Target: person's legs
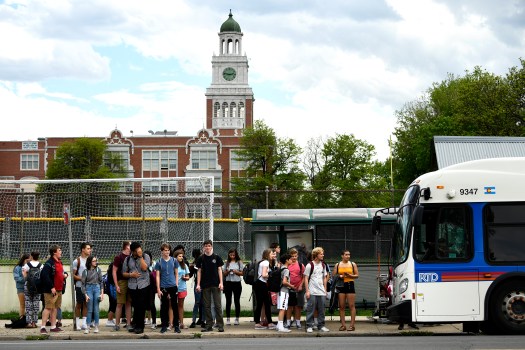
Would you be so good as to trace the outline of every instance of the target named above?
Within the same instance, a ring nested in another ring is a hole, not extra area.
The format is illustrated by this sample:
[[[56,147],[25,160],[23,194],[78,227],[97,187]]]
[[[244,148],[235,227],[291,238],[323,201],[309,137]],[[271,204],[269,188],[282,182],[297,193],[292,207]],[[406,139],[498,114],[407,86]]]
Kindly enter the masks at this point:
[[[211,309],[211,292],[210,288],[206,288],[202,289],[202,298],[205,316],[205,327],[207,330],[211,330],[213,326],[213,319]]]
[[[180,331],[179,325],[178,308],[178,302],[177,291],[176,287],[168,288],[170,297],[171,304],[170,302],[173,316],[173,320],[172,320],[175,332],[179,333]]]
[[[19,302],[19,316],[21,317],[25,315],[26,314],[25,307],[25,296],[23,291],[18,293],[17,294]]]
[[[315,297],[311,295],[309,299],[307,300],[306,313],[306,324],[308,328],[313,328],[314,326],[314,311],[316,306],[315,300],[316,302]]]
[[[264,294],[266,290],[267,289],[262,289],[263,285],[263,283],[259,281],[256,281],[256,285],[254,287],[255,296],[256,300],[256,307],[254,313],[254,320],[256,324],[260,324],[261,318],[261,312],[264,302]]]
[[[242,284],[239,282],[235,282],[233,288],[233,296],[235,307],[235,317],[237,321],[240,317],[240,310],[241,312],[240,303],[240,299],[242,292]]]
[[[169,297],[168,299],[169,294],[167,293],[166,289],[162,289],[161,304],[160,308],[161,326],[162,327],[161,331],[168,327],[169,323]]]
[[[181,328],[184,328],[183,317],[184,319],[184,302],[185,298],[183,296],[182,298],[178,298],[178,304],[177,302],[178,308],[178,317]]]
[[[351,316],[351,320],[350,327],[353,328],[355,327],[356,312],[355,301],[355,296],[357,296],[353,293],[349,293],[351,294],[347,294],[347,301],[348,303]]]
[[[339,309],[339,313],[341,326],[340,330],[346,330],[345,312],[346,304],[347,294],[343,293],[339,293],[338,295]]]
[[[99,307],[100,301],[99,301],[101,289],[100,291],[100,285],[96,284],[98,285],[94,285],[94,289],[93,296],[94,294],[93,311],[93,315],[94,319],[95,325],[97,328],[99,324]]]
[[[226,315],[228,321],[230,318],[231,311],[232,297],[233,292],[232,287],[233,287],[232,284],[234,282],[226,281],[224,285],[224,291],[226,302],[226,306],[225,311],[226,309]]]
[[[211,291],[214,305],[215,313],[216,324],[218,325],[219,331],[223,330],[224,328],[224,322],[222,312],[222,307],[221,292],[219,288],[217,287],[210,287]]]
[[[95,299],[94,298],[95,285],[89,284],[87,285],[86,286],[86,293],[89,298],[87,302],[87,324],[89,325],[90,324],[92,320],[92,316],[94,308]],[[88,325],[88,328],[86,328],[88,331],[89,327]]]
[[[318,314],[317,319],[318,317],[318,329],[325,327],[325,296],[316,296],[317,300],[316,302],[317,306]]]

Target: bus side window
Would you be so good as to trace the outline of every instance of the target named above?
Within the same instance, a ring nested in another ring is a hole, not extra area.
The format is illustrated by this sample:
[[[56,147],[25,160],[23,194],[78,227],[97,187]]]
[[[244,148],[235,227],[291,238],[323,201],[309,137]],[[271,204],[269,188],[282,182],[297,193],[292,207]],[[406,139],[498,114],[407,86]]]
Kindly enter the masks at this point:
[[[466,214],[464,207],[451,207],[447,208],[442,208],[438,225],[436,246],[438,259],[462,259],[467,258],[467,246],[469,239],[468,228]]]

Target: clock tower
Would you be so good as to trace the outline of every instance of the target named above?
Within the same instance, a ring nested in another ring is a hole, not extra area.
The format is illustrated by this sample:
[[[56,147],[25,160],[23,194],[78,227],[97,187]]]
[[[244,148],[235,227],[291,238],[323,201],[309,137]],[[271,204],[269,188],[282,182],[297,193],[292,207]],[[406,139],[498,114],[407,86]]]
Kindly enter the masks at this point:
[[[229,18],[221,25],[219,34],[219,55],[212,55],[212,80],[211,85],[206,91],[206,129],[213,129],[214,135],[229,136],[240,136],[239,132],[242,128],[253,126],[253,104],[254,98],[252,89],[248,84],[248,60],[246,55],[242,53],[242,32],[240,26],[234,19],[230,9]]]

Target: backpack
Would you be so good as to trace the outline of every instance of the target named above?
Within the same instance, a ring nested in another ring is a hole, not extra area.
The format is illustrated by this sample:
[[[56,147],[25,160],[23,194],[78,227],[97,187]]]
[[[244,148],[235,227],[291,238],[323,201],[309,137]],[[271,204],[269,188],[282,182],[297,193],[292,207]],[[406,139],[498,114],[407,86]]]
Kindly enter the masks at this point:
[[[26,321],[26,317],[27,316],[23,315],[18,318],[14,319],[11,319],[11,324],[7,324],[6,322],[5,327],[7,328],[18,329],[22,328],[26,328],[27,324]]]
[[[111,262],[108,267],[107,272],[105,275],[106,276],[107,284],[110,285],[115,285],[113,277],[113,262]]]
[[[258,262],[249,263],[244,266],[243,271],[243,279],[246,284],[250,285],[254,285],[256,280],[257,280],[256,276],[260,261],[256,261]]]
[[[42,285],[40,277],[41,273],[41,268],[42,264],[39,262],[37,266],[33,266],[32,264],[29,264],[29,269],[28,271],[26,285],[29,292],[32,295],[39,293],[42,293]]]
[[[268,282],[267,280],[268,290],[271,292],[279,292],[281,288],[282,284],[282,270],[286,269],[288,268],[284,267],[280,269],[279,268],[272,270],[269,271]]]

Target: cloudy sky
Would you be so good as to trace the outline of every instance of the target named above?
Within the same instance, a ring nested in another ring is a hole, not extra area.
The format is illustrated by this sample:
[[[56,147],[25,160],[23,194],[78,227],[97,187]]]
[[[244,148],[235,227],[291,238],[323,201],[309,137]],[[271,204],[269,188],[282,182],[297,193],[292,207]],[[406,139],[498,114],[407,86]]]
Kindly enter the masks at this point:
[[[255,95],[255,118],[264,120],[279,136],[293,138],[303,147],[309,139],[351,133],[375,146],[378,160],[388,157],[388,140],[396,125],[395,111],[422,95],[433,83],[444,80],[448,73],[461,74],[478,66],[501,76],[525,57],[525,1],[517,0],[324,0],[272,0],[258,1],[236,0],[88,0],[0,0],[0,114],[3,126],[0,130],[0,140],[35,140],[39,137],[72,136],[107,136],[116,127],[126,135],[145,135],[150,130],[177,130],[179,135],[193,136],[203,127],[205,116],[205,91],[211,82],[211,57],[219,48],[218,31],[231,9],[243,32],[243,48],[250,61],[250,83]]]

